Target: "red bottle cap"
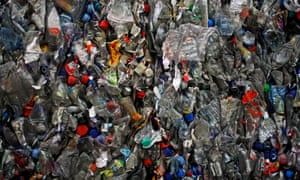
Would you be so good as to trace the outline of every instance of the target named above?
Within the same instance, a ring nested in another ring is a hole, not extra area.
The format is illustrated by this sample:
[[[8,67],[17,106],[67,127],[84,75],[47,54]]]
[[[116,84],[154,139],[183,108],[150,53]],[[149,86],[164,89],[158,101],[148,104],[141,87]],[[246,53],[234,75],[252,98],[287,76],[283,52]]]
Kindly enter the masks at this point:
[[[106,139],[107,143],[112,143],[114,137],[111,135],[107,136]]]
[[[89,129],[87,125],[78,125],[76,131],[77,134],[82,137],[83,136],[85,136],[88,132]]]
[[[91,167],[90,168],[91,171],[94,172],[98,169],[97,168],[96,163],[92,163]]]
[[[86,85],[87,83],[88,85],[89,79],[89,75],[88,74],[84,74],[81,78],[80,82],[81,80],[81,84],[82,83]]]
[[[249,50],[252,52],[256,51],[257,47],[255,44],[254,46],[252,46]]]
[[[77,78],[74,76],[70,75],[69,77],[68,75],[67,84],[70,86],[74,86],[77,82]]]
[[[189,169],[186,174],[186,176],[191,177],[193,176],[193,171],[190,169]]]
[[[145,91],[136,91],[136,96],[139,100],[140,99],[144,98],[146,94]]]
[[[32,109],[32,107],[26,106],[25,107],[23,111],[23,116],[25,117],[29,117],[31,113]]]
[[[145,167],[150,167],[153,163],[153,161],[149,158],[147,158],[143,160],[143,163]]]
[[[146,37],[146,31],[142,31],[141,33],[142,37]]]
[[[190,80],[188,74],[184,74],[183,76],[183,80],[186,82],[190,82],[188,81]]]
[[[99,27],[104,30],[108,30],[109,28],[109,24],[107,20],[105,18],[103,21],[102,19],[99,23]]]
[[[170,146],[170,144],[169,143],[161,142],[160,145],[160,149],[164,149]]]

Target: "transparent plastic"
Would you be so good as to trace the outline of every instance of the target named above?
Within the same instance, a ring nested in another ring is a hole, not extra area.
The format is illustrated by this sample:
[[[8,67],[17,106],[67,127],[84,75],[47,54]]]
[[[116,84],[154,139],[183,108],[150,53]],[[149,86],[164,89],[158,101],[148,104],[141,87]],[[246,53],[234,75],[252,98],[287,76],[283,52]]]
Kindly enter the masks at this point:
[[[133,121],[137,121],[142,119],[142,115],[138,113],[133,103],[131,98],[129,97],[124,97],[119,100],[119,103],[121,106],[123,108],[128,112],[130,116]]]
[[[62,42],[62,36],[60,22],[59,15],[55,7],[52,7],[51,11],[49,13],[47,23],[47,40],[50,51],[51,50],[55,51],[59,47]]]

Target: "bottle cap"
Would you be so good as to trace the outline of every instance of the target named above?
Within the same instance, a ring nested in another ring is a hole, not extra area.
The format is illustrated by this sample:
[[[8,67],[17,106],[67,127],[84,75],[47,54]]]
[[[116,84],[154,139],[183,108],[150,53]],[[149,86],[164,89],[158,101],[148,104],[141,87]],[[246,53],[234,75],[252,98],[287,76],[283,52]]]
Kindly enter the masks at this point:
[[[150,138],[146,137],[147,138],[143,138],[143,140],[141,142],[143,148],[149,148],[150,144],[151,146],[152,140]]]
[[[68,75],[67,84],[70,86],[74,86],[77,82],[77,78],[75,76],[71,75],[69,77]]]
[[[114,138],[112,135],[108,135],[106,138],[106,142],[108,143],[112,143]]]
[[[278,158],[278,154],[276,149],[274,148],[272,148],[270,152],[270,161],[272,162],[276,162]]]
[[[90,137],[94,138],[98,137],[99,133],[98,133],[97,129],[93,129],[95,128],[91,129],[90,128],[89,135]]]
[[[91,16],[87,13],[84,13],[83,17],[81,18],[82,22],[86,23],[87,22],[91,20]]]
[[[96,112],[94,106],[93,106],[89,109],[88,110],[90,119],[91,118],[97,117],[96,116]]]
[[[153,163],[153,161],[149,158],[147,158],[143,160],[143,165],[146,167],[150,167]]]
[[[190,122],[192,122],[194,119],[194,114],[192,112],[188,114],[184,114],[183,116],[185,121]]]
[[[141,90],[137,90],[136,93],[136,98],[141,99],[143,99],[146,95],[145,91]]]
[[[208,19],[208,27],[212,27],[216,24],[215,23],[213,19]]]
[[[105,140],[105,137],[102,135],[98,135],[96,138],[96,139],[99,143],[104,144]]]
[[[87,13],[92,14],[94,9],[94,6],[91,2],[89,5],[88,3],[87,9]]]
[[[90,79],[89,80],[89,75],[88,74],[84,74],[83,76],[82,74],[81,80],[80,80],[82,84],[83,84],[87,85]]]
[[[176,176],[179,178],[183,178],[185,176],[185,172],[183,168],[182,168],[178,169],[178,171],[176,172]]]
[[[291,91],[290,89],[288,93],[292,95],[294,97],[296,97],[297,91],[295,89],[291,89]]]
[[[171,157],[173,154],[173,152],[171,148],[169,147],[168,147],[164,149],[163,148],[163,152],[166,157]]]
[[[193,171],[190,169],[189,169],[186,174],[186,176],[191,177],[193,176]]]
[[[264,146],[263,143],[258,142],[260,141],[255,141],[253,144],[253,149],[258,151],[261,152],[264,150]]]
[[[99,11],[101,7],[101,6],[100,2],[96,2],[94,5],[94,9],[97,11]]]
[[[292,179],[294,175],[294,171],[289,169],[285,171],[285,177],[288,179]]]
[[[182,167],[185,163],[185,160],[183,156],[179,156],[176,158],[178,162]]]
[[[32,158],[37,159],[38,159],[40,151],[39,153],[39,149],[33,149],[31,154]]]
[[[83,125],[78,125],[76,129],[76,133],[80,136],[82,137],[83,136],[87,135],[89,129],[87,125],[81,124]]]
[[[173,180],[173,179],[172,175],[168,172],[169,173],[165,173],[164,178],[166,180]]]
[[[170,146],[169,143],[166,143],[162,141],[160,144],[160,149],[162,149],[162,150],[169,147]]]
[[[105,18],[103,21],[102,19],[99,23],[99,27],[104,30],[108,30],[109,28],[109,24],[107,20]]]

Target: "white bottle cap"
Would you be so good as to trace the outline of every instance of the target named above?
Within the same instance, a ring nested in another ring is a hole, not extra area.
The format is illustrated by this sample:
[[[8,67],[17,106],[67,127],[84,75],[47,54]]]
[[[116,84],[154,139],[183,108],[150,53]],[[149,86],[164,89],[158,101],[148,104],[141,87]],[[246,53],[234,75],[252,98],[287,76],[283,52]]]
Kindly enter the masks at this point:
[[[89,112],[89,117],[92,118],[96,117],[96,114],[94,106],[93,106],[88,110]]]

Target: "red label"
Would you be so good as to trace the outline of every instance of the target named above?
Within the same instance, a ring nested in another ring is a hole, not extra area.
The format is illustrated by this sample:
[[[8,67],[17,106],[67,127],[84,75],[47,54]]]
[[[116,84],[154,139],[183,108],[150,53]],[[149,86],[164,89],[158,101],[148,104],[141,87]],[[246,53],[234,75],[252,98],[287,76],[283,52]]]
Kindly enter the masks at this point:
[[[54,35],[56,36],[60,33],[60,29],[58,28],[49,28],[49,32]]]

